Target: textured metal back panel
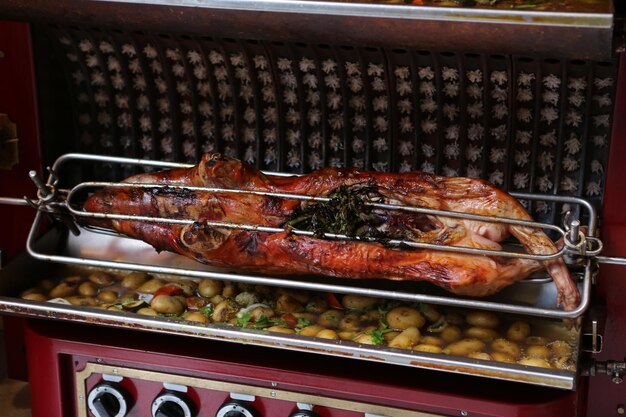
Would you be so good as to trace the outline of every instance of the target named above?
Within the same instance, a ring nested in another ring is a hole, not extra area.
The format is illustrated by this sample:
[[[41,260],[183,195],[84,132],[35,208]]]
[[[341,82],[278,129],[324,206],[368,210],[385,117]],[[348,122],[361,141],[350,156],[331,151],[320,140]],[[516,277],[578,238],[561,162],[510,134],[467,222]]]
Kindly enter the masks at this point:
[[[40,27],[35,31],[40,41],[35,50],[43,62],[52,53],[57,67],[44,70],[61,72],[66,80],[73,131],[73,150],[146,158],[195,162],[203,152],[214,151],[242,159],[262,169],[300,173],[326,166],[351,167],[382,171],[422,170],[443,175],[481,177],[510,191],[584,196],[598,203],[602,197],[611,125],[616,69],[614,63],[536,59],[529,57],[459,53],[437,53],[415,50],[342,47],[335,45],[290,44],[227,39],[184,37],[130,32],[91,30],[66,27]],[[531,209],[537,218],[554,218],[561,209],[537,202]],[[99,177],[111,177],[111,172],[103,169]]]

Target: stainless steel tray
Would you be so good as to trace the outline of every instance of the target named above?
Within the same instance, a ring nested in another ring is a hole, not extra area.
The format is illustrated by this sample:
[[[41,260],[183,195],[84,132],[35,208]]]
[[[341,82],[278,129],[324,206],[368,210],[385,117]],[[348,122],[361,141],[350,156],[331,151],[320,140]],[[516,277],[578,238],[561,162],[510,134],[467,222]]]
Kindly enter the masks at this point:
[[[24,255],[0,271],[0,313],[30,317],[88,323],[96,325],[172,334],[210,339],[328,355],[462,374],[471,375],[564,389],[576,389],[577,372],[532,367],[418,352],[359,344],[352,342],[326,340],[296,335],[287,335],[258,330],[215,324],[194,324],[176,319],[147,317],[136,314],[19,299],[14,296],[43,278],[49,277],[64,266],[36,261]],[[137,259],[154,264],[162,263],[188,269],[190,261],[177,255],[167,254],[157,255],[152,248],[138,241],[84,233],[77,239],[72,237],[67,242],[65,234],[52,231],[37,242],[38,250],[50,252],[61,251],[74,256],[82,255],[115,257],[121,260]],[[551,283],[521,283],[513,286],[511,294],[520,294],[540,304],[543,291],[541,287],[552,287]],[[538,326],[550,331],[566,332],[559,321],[544,319],[536,322]],[[580,346],[580,332],[574,329],[563,335]],[[376,294],[376,289],[368,289],[372,293]]]
[[[222,0],[150,0],[138,1],[116,0],[60,0],[53,2],[42,0],[5,0],[0,3],[0,15],[7,19],[35,22],[85,25],[132,30],[141,30],[261,40],[323,43],[364,46],[391,46],[433,51],[459,51],[481,53],[497,53],[566,58],[609,60],[614,52],[613,37],[614,12],[611,0],[596,0],[592,3],[573,0],[555,2],[545,1],[551,7],[500,8],[496,7],[437,7],[435,2],[428,2],[424,5],[396,4],[380,1]]]

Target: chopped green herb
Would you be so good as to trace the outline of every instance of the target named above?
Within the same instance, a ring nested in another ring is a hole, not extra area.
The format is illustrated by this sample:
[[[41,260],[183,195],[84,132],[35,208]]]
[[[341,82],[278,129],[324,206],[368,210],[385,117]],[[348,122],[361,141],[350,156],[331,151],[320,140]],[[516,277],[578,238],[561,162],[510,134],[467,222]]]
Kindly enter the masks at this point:
[[[310,325],[311,325],[311,321],[303,317],[299,317],[297,321],[297,324],[296,329],[301,329]]]
[[[377,329],[372,331],[371,335],[371,339],[374,345],[380,345],[384,344],[385,340],[384,337],[384,333],[386,333],[386,331],[382,329]]]
[[[249,311],[247,311],[240,317],[238,317],[236,322],[237,326],[242,327],[246,327],[250,320],[250,318],[251,316]]]
[[[199,310],[200,313],[208,318],[209,318],[212,316],[213,312],[213,306],[212,304],[208,304],[208,305],[204,307]]]

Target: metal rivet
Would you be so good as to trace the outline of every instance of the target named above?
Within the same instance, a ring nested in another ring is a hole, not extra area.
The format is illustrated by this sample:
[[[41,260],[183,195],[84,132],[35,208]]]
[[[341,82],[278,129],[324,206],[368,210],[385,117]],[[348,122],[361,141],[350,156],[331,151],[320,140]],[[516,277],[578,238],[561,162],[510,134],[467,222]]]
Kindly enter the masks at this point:
[[[104,361],[100,358],[97,358],[96,361],[97,363],[101,363]]]
[[[623,404],[619,404],[617,407],[616,412],[617,410],[617,414],[621,415],[625,414],[626,410],[626,409]]]
[[[117,374],[118,373],[118,369],[116,368],[115,368],[112,370],[113,374]]]
[[[276,392],[272,391],[270,394],[271,397],[276,397]]]
[[[469,413],[466,411],[465,410],[461,410],[460,412],[461,416],[468,416]]]
[[[273,387],[277,387],[278,384],[275,382],[271,382],[271,386]]]

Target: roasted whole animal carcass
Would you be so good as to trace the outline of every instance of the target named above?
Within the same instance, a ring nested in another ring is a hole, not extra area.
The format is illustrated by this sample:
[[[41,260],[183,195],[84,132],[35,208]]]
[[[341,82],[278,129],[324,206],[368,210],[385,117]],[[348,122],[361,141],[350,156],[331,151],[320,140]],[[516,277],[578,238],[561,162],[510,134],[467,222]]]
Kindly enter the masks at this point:
[[[93,224],[113,229],[125,235],[145,241],[160,251],[172,251],[211,265],[272,274],[318,274],[332,277],[427,281],[458,295],[477,296],[489,295],[546,267],[558,290],[558,302],[566,309],[573,309],[579,304],[579,294],[562,259],[539,262],[533,260],[462,254],[445,251],[388,246],[385,242],[392,238],[486,249],[499,249],[502,240],[511,234],[522,243],[529,254],[550,254],[557,251],[556,245],[539,229],[520,226],[420,214],[397,210],[372,209],[362,202],[373,201],[484,215],[530,220],[530,216],[516,199],[484,181],[475,179],[441,177],[420,172],[396,174],[327,168],[302,176],[285,177],[266,175],[240,161],[217,154],[205,154],[200,163],[189,169],[178,169],[129,177],[125,182],[166,185],[171,187],[124,188],[104,188],[91,195],[84,205],[85,210],[95,212],[192,219],[195,223],[186,225],[124,220],[88,220]],[[197,186],[264,191],[333,197],[329,203],[313,203],[292,199],[249,194],[216,193],[190,190],[172,186]],[[329,240],[321,237],[292,234],[293,228],[376,237],[378,242]],[[208,226],[205,221],[243,223],[284,228],[279,234]]]

